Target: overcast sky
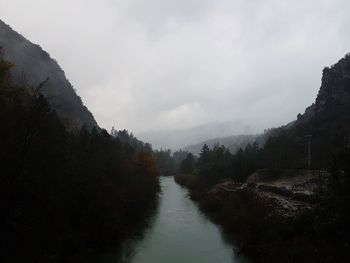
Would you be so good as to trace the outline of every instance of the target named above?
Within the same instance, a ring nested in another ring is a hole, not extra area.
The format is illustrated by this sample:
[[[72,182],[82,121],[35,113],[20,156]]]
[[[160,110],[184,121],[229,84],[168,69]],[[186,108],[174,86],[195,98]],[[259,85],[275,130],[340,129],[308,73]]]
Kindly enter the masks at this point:
[[[113,124],[118,128],[126,128],[138,133],[153,130],[182,129],[209,123],[243,121],[254,132],[273,126],[277,126],[295,119],[297,113],[301,112],[314,101],[318,91],[323,67],[333,64],[350,51],[350,0],[344,0],[185,0],[0,0],[0,18],[33,42],[39,44],[57,60],[76,89],[101,126],[110,129]]]

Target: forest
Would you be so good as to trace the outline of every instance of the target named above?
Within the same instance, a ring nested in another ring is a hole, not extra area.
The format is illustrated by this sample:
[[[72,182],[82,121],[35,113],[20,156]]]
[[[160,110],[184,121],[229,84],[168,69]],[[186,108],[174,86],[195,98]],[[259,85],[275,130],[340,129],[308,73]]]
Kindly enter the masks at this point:
[[[197,160],[189,156],[182,163],[182,167],[189,167],[176,176],[177,182],[189,188],[193,199],[199,202],[200,207],[213,217],[214,221],[222,225],[225,231],[235,234],[240,251],[251,255],[255,262],[348,262],[350,258],[348,246],[350,242],[350,211],[349,207],[350,197],[350,122],[349,85],[350,55],[348,54],[336,64],[323,70],[322,85],[315,103],[303,114],[299,114],[296,121],[288,125],[265,131],[266,141],[262,146],[257,143],[250,144],[232,154],[225,146],[216,145],[211,149],[204,144]],[[295,200],[307,205],[307,209],[301,209],[293,212],[292,216],[278,212],[276,199],[270,197],[276,194],[284,200]],[[302,185],[280,186],[272,182],[294,180],[298,174],[303,177],[318,174]],[[313,184],[312,195],[292,190],[296,188],[307,189],[306,184]],[[227,191],[227,186],[233,186]],[[220,187],[226,191],[220,191]]]
[[[0,208],[2,212],[0,219],[0,257],[2,262],[47,262],[48,258],[53,262],[73,258],[82,253],[88,254],[92,251],[104,250],[117,246],[143,229],[147,216],[152,213],[157,202],[159,187],[158,178],[159,174],[158,167],[150,146],[139,141],[126,131],[114,132],[111,136],[107,131],[97,127],[91,128],[84,126],[77,132],[69,132],[41,93],[45,86],[45,81],[37,87],[13,85],[11,70],[16,66],[1,58],[0,63],[0,168]]]

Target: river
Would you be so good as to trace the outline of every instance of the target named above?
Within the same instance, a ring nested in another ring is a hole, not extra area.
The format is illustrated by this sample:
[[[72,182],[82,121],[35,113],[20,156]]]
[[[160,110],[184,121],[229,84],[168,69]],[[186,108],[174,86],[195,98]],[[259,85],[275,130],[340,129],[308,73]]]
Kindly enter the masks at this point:
[[[234,262],[239,263],[246,263],[248,261],[236,255],[231,245],[225,242],[218,226],[214,224],[203,214],[199,210],[195,203],[187,197],[188,191],[177,184],[175,182],[173,177],[160,177],[162,192],[158,211],[154,216],[151,225],[146,231],[142,239],[130,243],[124,254],[122,262],[135,263],[221,263],[230,263]]]

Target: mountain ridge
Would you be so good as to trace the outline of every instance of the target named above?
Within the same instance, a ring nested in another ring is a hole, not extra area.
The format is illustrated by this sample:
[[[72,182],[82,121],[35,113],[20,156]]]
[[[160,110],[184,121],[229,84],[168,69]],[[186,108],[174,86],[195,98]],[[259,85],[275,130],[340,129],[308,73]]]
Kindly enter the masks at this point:
[[[3,51],[2,55],[5,60],[9,61],[15,65],[13,72],[13,77],[15,84],[21,85],[25,84],[34,88],[45,82],[41,91],[51,105],[57,112],[65,126],[70,130],[80,129],[84,125],[91,127],[99,127],[93,115],[83,103],[81,99],[75,91],[72,85],[66,77],[65,73],[56,60],[47,52],[38,45],[33,43],[17,32],[0,19],[0,46]]]

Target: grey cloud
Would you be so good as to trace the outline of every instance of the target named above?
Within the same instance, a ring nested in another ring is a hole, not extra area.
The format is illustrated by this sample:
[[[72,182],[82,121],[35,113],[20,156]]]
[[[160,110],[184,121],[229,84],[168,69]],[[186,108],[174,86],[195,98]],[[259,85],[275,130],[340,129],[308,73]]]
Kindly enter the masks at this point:
[[[253,0],[221,0],[217,1],[201,0],[136,0],[132,1],[114,0],[37,1],[14,0],[0,0],[0,17],[29,39],[39,44],[56,58],[77,90],[100,124],[108,129],[113,125],[140,133],[153,130],[184,129],[215,122],[241,123],[241,133],[249,126],[251,132],[258,132],[266,128],[283,124],[291,120],[313,102],[320,84],[322,68],[334,63],[348,52],[350,40],[349,16],[350,2],[346,0],[309,0],[299,1],[269,0],[265,1]],[[240,132],[239,124],[234,132]]]

